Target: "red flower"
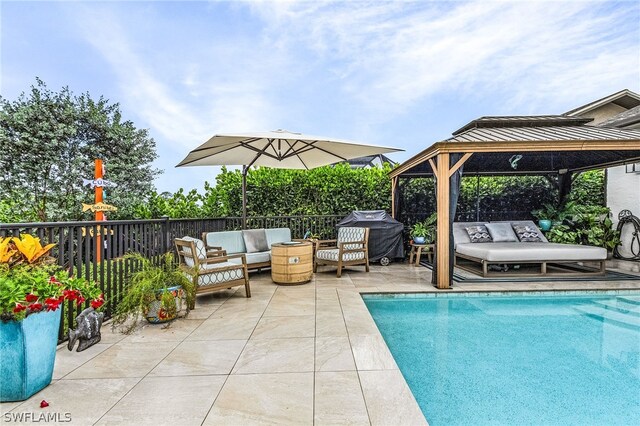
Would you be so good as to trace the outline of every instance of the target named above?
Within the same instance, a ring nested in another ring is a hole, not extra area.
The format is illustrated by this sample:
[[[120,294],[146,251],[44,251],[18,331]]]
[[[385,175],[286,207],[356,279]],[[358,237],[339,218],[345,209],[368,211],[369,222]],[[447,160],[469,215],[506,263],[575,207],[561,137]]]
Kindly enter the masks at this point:
[[[86,300],[86,298],[82,296],[79,296],[77,299],[77,306],[78,306],[85,302]]]
[[[27,307],[19,303],[16,303],[16,305],[14,309],[13,310],[14,313],[18,313],[22,311],[27,309]]]
[[[51,276],[49,280],[49,283],[55,283],[59,286],[63,285],[57,280],[55,276]]]
[[[61,301],[56,298],[49,298],[45,300],[46,308],[47,311],[55,311],[59,306],[61,302]]]
[[[33,303],[27,306],[31,312],[36,312],[42,310],[43,306],[41,303]]]
[[[68,300],[76,300],[79,296],[80,295],[79,291],[75,290],[64,290],[63,293],[64,297]]]
[[[40,408],[45,408],[49,406],[49,404],[46,400],[42,400],[40,404]]]
[[[100,299],[95,299],[97,300],[92,300],[90,303],[92,308],[95,310],[96,310],[101,307],[104,303],[104,301]]]
[[[38,296],[31,293],[28,293],[26,296],[26,301],[30,303],[36,302],[38,300]]]

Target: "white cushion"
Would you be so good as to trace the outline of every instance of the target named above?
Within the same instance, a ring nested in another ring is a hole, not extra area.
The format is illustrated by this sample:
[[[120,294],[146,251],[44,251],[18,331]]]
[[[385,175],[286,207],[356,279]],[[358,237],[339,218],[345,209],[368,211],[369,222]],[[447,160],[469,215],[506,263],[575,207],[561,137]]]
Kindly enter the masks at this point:
[[[498,243],[475,244],[471,243],[458,244],[456,248],[457,253],[493,262],[544,261],[574,261],[605,260],[607,256],[607,252],[605,248],[589,246],[538,242],[504,242]]]
[[[263,252],[249,253],[245,254],[247,265],[250,266],[253,264],[260,263],[270,262],[270,251],[265,251],[267,252]],[[228,261],[235,264],[242,264],[242,258],[233,258]]]
[[[196,255],[197,259],[203,260],[207,258],[206,252],[206,248],[202,240],[187,236],[180,238],[185,241],[193,241],[195,245]],[[185,256],[185,264],[190,267],[193,267],[195,264],[194,259],[188,256]],[[190,247],[182,247],[182,250],[187,254],[192,254]]]
[[[316,257],[319,259],[333,261],[337,262],[339,254],[339,249],[324,249],[316,251]],[[350,261],[364,259],[364,252],[360,251],[361,252],[355,252],[343,253],[342,258],[343,261]]]
[[[489,232],[494,243],[495,242],[519,242],[518,238],[513,229],[511,223],[486,223],[485,225]]]
[[[201,268],[201,272],[198,278],[198,286],[206,286],[230,281],[243,278],[243,269],[239,268],[225,271],[208,273],[210,271],[214,271],[217,269],[229,266],[237,266],[236,263],[226,262],[202,265]]]

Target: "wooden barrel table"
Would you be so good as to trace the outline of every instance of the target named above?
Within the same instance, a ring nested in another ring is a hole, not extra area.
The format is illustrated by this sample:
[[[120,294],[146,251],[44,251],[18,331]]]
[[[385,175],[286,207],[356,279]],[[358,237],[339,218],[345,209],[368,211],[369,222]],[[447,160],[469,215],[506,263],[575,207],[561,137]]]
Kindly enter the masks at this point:
[[[272,281],[278,284],[287,285],[296,285],[303,284],[311,280],[313,272],[313,244],[309,242],[299,242],[295,244],[281,243],[274,243],[271,247],[271,269]]]

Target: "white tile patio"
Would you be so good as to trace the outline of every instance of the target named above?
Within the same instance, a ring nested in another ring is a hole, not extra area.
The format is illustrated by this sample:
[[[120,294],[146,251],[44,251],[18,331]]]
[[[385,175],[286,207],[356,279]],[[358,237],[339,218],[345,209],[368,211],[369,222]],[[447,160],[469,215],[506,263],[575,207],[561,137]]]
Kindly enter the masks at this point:
[[[283,424],[300,425],[425,425],[426,421],[359,294],[365,292],[437,292],[430,282],[431,271],[409,265],[372,266],[370,274],[357,267],[345,270],[341,279],[336,279],[334,268],[322,268],[310,283],[299,286],[278,286],[272,283],[268,271],[251,275],[252,298],[246,299],[242,288],[198,297],[196,308],[187,319],[179,319],[169,327],[147,325],[129,337],[112,331],[107,323],[103,328],[103,342],[82,353],[69,353],[64,345],[58,349],[53,383],[25,402],[0,404],[0,415],[44,411],[38,407],[42,398],[50,402],[46,412],[70,414],[73,425],[111,424],[238,425]],[[607,289],[640,288],[640,281],[549,282],[457,284],[451,292],[564,289]]]

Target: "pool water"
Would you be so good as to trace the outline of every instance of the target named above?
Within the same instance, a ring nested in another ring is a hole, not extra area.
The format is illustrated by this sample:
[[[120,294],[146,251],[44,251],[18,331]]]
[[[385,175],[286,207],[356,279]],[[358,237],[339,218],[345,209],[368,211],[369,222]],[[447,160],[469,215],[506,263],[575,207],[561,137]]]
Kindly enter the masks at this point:
[[[623,425],[640,424],[640,292],[623,294],[564,294],[526,296],[501,293],[497,295],[420,295],[364,296],[365,302],[426,418],[431,425],[601,425]]]

